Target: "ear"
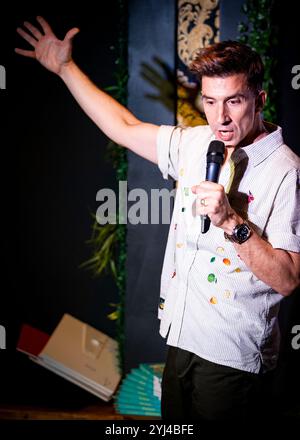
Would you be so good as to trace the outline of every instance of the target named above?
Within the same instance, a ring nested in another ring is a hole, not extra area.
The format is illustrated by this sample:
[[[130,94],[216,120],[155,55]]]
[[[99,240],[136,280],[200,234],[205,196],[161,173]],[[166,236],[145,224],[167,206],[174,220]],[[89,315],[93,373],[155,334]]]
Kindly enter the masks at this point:
[[[257,113],[260,113],[262,111],[265,104],[267,98],[267,94],[266,91],[263,90],[259,92],[260,93],[256,96],[255,109]]]

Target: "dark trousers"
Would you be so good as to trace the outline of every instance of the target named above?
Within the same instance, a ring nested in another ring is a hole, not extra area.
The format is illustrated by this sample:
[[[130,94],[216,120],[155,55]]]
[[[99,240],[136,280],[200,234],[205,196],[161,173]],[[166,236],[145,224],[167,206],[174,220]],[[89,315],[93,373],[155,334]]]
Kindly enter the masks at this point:
[[[235,421],[239,422],[265,420],[270,409],[270,404],[267,399],[268,391],[269,373],[263,374],[255,374],[213,363],[180,348],[169,347],[167,359],[162,381],[162,419],[171,421],[190,420],[200,422],[206,422],[223,421],[228,422]]]

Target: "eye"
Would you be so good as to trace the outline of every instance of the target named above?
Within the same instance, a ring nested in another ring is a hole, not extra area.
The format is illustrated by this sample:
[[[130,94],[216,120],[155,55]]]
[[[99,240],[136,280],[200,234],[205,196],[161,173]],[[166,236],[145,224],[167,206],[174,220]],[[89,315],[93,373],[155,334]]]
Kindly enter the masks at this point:
[[[229,105],[236,105],[241,103],[241,100],[238,98],[233,98],[235,99],[231,99],[227,101]]]
[[[207,105],[211,106],[216,102],[212,100],[207,100],[206,98],[205,103]]]

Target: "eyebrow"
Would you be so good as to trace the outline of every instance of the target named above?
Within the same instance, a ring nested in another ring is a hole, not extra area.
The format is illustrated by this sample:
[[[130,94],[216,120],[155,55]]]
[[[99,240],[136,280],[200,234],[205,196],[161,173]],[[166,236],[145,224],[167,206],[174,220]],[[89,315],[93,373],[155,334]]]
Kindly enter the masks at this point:
[[[242,98],[246,98],[246,95],[242,93],[236,93],[236,94],[226,97],[225,96],[225,101],[235,98],[239,98],[238,97]],[[205,95],[201,95],[202,97],[202,99],[209,99],[216,100],[216,98]]]

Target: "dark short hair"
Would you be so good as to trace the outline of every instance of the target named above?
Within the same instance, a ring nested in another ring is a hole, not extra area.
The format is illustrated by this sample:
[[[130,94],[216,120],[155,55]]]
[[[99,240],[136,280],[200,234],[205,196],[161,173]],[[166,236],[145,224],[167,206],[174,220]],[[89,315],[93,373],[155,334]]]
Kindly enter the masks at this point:
[[[235,74],[242,73],[246,75],[248,86],[250,89],[256,93],[262,90],[264,75],[264,66],[260,55],[248,46],[239,42],[230,40],[217,43],[201,49],[197,53],[189,67],[191,71],[199,76],[200,82],[203,76],[212,77],[226,77]]]

